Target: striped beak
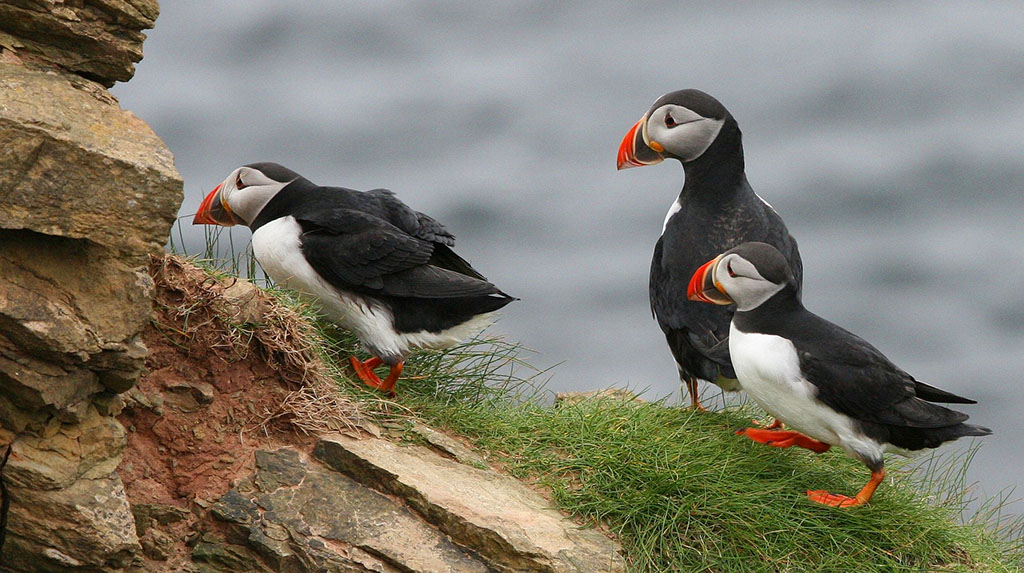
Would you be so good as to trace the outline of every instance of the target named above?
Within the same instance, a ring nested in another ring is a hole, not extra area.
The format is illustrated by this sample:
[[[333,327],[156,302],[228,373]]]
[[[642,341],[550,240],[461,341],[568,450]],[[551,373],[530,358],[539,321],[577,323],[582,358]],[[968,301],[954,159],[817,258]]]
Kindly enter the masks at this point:
[[[716,269],[721,255],[704,264],[696,270],[689,283],[687,293],[688,300],[722,305],[733,304],[733,300],[728,296],[714,278]]]
[[[246,223],[234,214],[223,200],[220,193],[223,183],[210,192],[203,200],[193,220],[193,224],[203,224],[227,226],[233,226],[237,224],[244,224]]]
[[[648,145],[646,135],[647,114],[645,114],[627,133],[623,139],[618,150],[617,165],[617,170],[655,164],[660,162],[664,159],[660,153]]]

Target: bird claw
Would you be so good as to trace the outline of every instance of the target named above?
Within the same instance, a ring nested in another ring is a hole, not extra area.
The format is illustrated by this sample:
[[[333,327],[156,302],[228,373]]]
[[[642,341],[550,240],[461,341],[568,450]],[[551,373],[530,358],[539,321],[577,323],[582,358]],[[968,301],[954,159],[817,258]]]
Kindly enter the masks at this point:
[[[373,368],[379,365],[382,361],[378,358],[371,358],[364,362],[354,356],[350,356],[350,363],[357,377],[369,386],[382,390],[383,383],[373,370]]]

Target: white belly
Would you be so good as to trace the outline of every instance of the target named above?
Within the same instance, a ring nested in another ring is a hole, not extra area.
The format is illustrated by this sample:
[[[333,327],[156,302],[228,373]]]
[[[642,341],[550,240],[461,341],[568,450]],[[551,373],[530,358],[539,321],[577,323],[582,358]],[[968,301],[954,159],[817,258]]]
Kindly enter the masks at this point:
[[[855,457],[862,459],[879,459],[885,447],[861,433],[853,419],[828,407],[817,399],[815,386],[802,377],[795,347],[789,340],[775,335],[745,333],[731,326],[729,343],[732,363],[743,390],[767,412],[793,429],[819,441],[842,447]]]
[[[494,321],[494,313],[479,315],[464,324],[437,333],[425,331],[400,333],[395,330],[393,316],[389,309],[366,297],[340,292],[320,277],[301,253],[300,241],[301,227],[293,217],[289,216],[269,222],[252,234],[253,253],[266,274],[278,285],[296,291],[317,308],[324,316],[356,334],[368,351],[382,358],[389,363],[394,363],[404,358],[411,347],[437,348],[451,346],[476,334]]]

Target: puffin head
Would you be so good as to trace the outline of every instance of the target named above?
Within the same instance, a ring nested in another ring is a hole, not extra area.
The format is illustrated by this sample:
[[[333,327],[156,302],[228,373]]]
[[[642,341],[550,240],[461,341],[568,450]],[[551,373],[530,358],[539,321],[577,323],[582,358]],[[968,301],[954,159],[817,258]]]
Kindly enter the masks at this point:
[[[296,173],[276,163],[263,162],[246,165],[236,169],[204,198],[193,220],[193,224],[212,224],[224,226],[232,226],[237,224],[250,225],[266,204],[282,189],[301,176]]]
[[[666,94],[657,99],[649,110],[626,134],[619,147],[617,165],[619,170],[658,163],[667,158],[677,159],[684,164],[698,159],[715,140],[725,123],[731,116],[724,106],[710,95],[695,89],[686,89]]]
[[[792,287],[795,293],[795,280],[786,258],[773,246],[760,242],[747,242],[727,251],[698,268],[689,282],[687,296],[688,300],[722,305],[735,304],[740,312],[756,308],[788,286]]]

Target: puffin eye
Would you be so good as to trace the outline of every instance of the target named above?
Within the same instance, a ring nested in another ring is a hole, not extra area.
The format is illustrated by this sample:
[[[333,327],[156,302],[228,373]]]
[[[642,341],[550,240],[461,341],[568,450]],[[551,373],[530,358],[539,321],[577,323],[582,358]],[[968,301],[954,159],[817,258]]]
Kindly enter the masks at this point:
[[[730,277],[735,278],[738,276],[733,270],[731,265],[731,261],[727,263],[727,271]]]
[[[248,186],[244,184],[242,180],[240,173],[236,178],[235,185],[235,189],[239,190],[243,189]]]
[[[666,127],[671,128],[676,126],[677,124],[673,117],[672,118],[671,113],[666,113],[665,119],[665,123]]]

